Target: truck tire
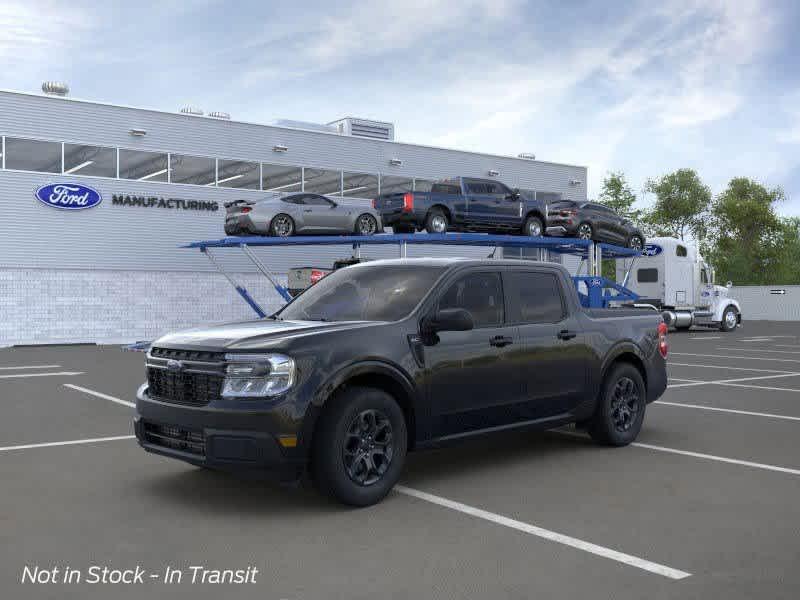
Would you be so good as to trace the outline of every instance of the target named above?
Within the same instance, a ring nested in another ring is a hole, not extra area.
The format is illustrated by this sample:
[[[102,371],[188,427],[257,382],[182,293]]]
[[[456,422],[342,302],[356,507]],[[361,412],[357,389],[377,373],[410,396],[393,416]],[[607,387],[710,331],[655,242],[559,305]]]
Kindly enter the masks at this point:
[[[295,225],[293,220],[290,216],[283,213],[281,213],[272,218],[269,229],[272,236],[279,237],[289,237],[295,233]]]
[[[541,218],[532,215],[527,218],[522,231],[523,235],[534,237],[541,237],[544,233],[544,226]]]
[[[588,423],[588,434],[598,443],[611,446],[626,446],[636,439],[643,423],[646,404],[646,391],[642,377],[638,369],[630,363],[621,362],[613,366],[604,380],[595,413]]]
[[[317,488],[326,495],[344,504],[361,507],[375,504],[384,498],[399,479],[405,460],[407,449],[407,430],[403,412],[392,396],[380,389],[365,387],[350,387],[330,399],[313,439],[312,474]]]
[[[576,231],[576,237],[580,239],[585,239],[589,240],[593,239],[594,233],[593,228],[591,224],[587,222],[582,222],[578,227]]]
[[[637,250],[642,250],[644,245],[643,242],[642,237],[634,233],[629,239],[627,244],[629,248]]]
[[[722,332],[730,332],[736,329],[738,325],[738,313],[734,306],[727,306],[723,313],[720,328]]]
[[[425,223],[425,228],[428,233],[439,234],[446,233],[449,226],[449,222],[446,214],[441,209],[433,208],[427,215]]]

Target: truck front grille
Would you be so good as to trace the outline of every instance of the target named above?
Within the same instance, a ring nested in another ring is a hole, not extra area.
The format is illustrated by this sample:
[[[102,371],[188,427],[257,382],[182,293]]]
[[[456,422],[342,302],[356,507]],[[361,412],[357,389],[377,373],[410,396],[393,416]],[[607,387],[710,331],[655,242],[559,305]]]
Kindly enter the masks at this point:
[[[154,445],[160,446],[171,449],[186,452],[204,457],[206,455],[204,434],[200,431],[188,430],[176,426],[151,423],[144,423],[144,433],[145,441]]]
[[[148,392],[154,398],[166,402],[199,406],[208,404],[220,398],[224,375],[224,353],[188,350],[180,350],[161,348],[152,348],[148,354],[146,363],[147,367]]]

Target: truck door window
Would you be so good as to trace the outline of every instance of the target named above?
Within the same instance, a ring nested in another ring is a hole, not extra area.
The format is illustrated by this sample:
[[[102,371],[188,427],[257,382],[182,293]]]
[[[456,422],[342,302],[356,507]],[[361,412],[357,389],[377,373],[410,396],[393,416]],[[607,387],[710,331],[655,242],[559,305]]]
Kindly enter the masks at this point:
[[[487,194],[487,189],[485,184],[475,182],[477,183],[468,183],[467,186],[468,192],[471,194]]]
[[[709,282],[707,272],[705,268],[701,268],[701,283],[704,284],[708,284]]]
[[[679,257],[686,257],[688,253],[687,254],[687,249],[685,246],[679,245],[676,248],[676,256]]]
[[[439,301],[439,310],[451,308],[462,308],[471,313],[476,328],[502,325],[504,318],[504,304],[502,287],[499,274],[482,272],[465,275],[450,285]]]
[[[565,310],[560,285],[555,275],[547,273],[512,271],[507,274],[507,279],[510,283],[509,288],[513,300],[511,304],[515,313],[513,317],[515,322],[531,324],[540,323],[555,323],[561,321],[565,315]]]
[[[637,283],[654,283],[658,282],[658,268],[643,268],[637,270]]]

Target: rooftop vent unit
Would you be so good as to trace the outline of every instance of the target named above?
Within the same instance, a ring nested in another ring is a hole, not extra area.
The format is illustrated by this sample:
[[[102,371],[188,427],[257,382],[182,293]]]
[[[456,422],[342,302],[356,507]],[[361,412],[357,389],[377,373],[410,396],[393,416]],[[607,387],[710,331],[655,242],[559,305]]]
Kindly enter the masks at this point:
[[[537,160],[535,155],[536,154],[524,152],[526,153],[522,153],[518,154],[518,158],[528,160]]]
[[[208,114],[208,116],[212,118],[226,120],[230,120],[231,117],[229,113],[220,111],[213,111]]]
[[[185,106],[180,109],[180,113],[197,116],[202,116],[204,113],[202,109],[192,106]]]
[[[69,92],[69,88],[68,84],[62,82],[50,81],[45,81],[42,85],[42,91],[48,95],[59,96],[63,97],[67,96]]]
[[[337,129],[334,126],[318,123],[285,119],[276,119],[269,124],[279,127],[317,131],[328,133],[337,133]]]
[[[330,123],[340,134],[345,135],[381,140],[394,141],[394,124],[389,122],[376,121],[351,117],[347,117]]]

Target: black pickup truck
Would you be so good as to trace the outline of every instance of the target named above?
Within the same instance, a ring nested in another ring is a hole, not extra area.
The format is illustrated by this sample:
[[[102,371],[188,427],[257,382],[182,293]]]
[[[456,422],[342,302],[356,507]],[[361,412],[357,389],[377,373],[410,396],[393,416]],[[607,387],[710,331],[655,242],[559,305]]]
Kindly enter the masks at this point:
[[[147,382],[137,392],[135,432],[143,449],[205,467],[298,482],[308,472],[320,489],[342,502],[363,507],[381,500],[399,479],[407,452],[484,433],[523,427],[548,429],[575,422],[601,444],[620,446],[633,442],[641,429],[646,406],[666,390],[666,328],[657,312],[634,309],[584,310],[568,272],[562,266],[510,260],[404,259],[361,263],[332,272],[269,318],[189,330],[168,335],[154,342],[146,357]]]
[[[445,233],[449,231],[473,231],[499,233],[513,233],[532,236],[544,235],[547,223],[547,207],[545,202],[537,200],[534,193],[511,189],[496,180],[458,177],[433,183],[430,192],[412,192],[383,194],[373,201],[373,207],[381,213],[383,224],[392,227],[395,233],[411,233],[423,229],[430,233]]]

